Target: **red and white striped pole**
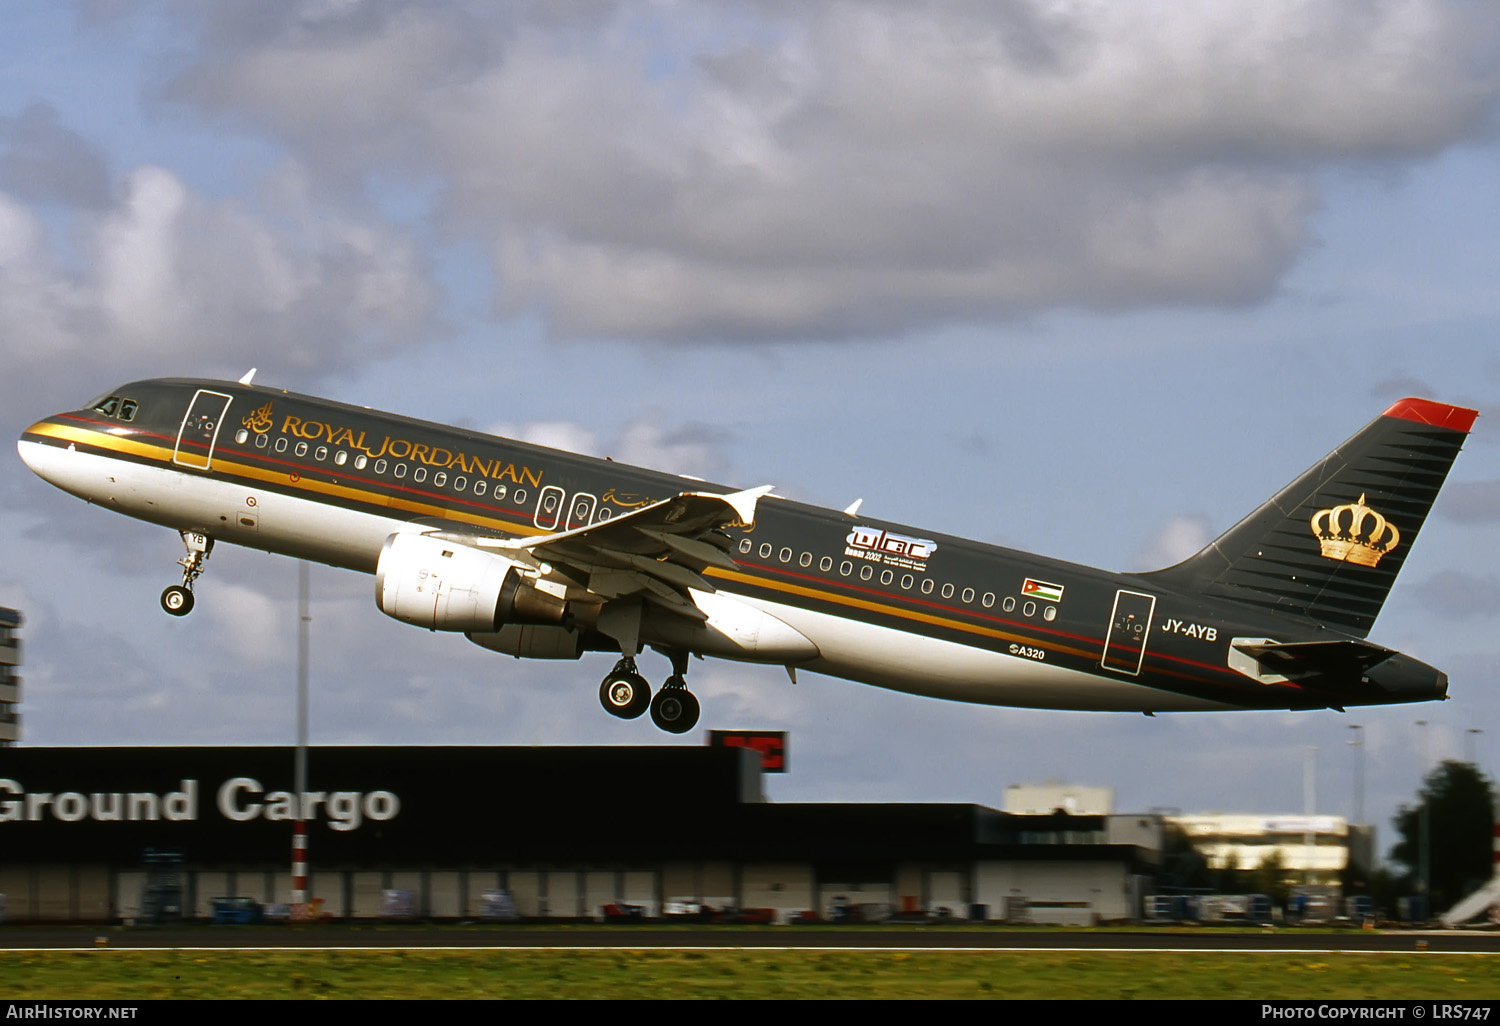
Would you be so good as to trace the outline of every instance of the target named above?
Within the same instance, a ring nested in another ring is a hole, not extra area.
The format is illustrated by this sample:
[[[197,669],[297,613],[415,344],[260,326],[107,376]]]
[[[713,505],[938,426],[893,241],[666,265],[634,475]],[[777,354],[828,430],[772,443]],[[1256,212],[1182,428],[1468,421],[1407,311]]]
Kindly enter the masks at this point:
[[[309,609],[310,599],[309,564],[304,560],[299,562],[297,712],[297,739],[294,770],[294,787],[297,805],[297,814],[294,824],[292,855],[292,890],[290,914],[293,921],[306,922],[310,919],[307,889],[307,849],[306,816],[308,724],[308,663],[310,616]]]
[[[292,888],[290,914],[293,921],[302,922],[308,920],[307,875],[307,838],[305,821],[299,818],[295,821],[292,848]]]

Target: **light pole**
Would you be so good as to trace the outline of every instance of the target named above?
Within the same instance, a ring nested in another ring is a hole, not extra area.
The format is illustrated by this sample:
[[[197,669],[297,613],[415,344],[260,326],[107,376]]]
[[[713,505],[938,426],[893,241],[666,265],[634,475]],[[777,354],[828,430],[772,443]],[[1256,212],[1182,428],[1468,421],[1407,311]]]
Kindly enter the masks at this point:
[[[1354,749],[1354,786],[1353,819],[1356,824],[1363,825],[1364,821],[1364,777],[1363,726],[1358,724],[1351,724],[1349,730],[1356,732],[1353,739],[1347,743]]]
[[[1419,892],[1425,897],[1429,896],[1430,873],[1430,812],[1428,796],[1419,791],[1422,797],[1419,814],[1419,853],[1418,882]],[[1421,761],[1421,779],[1424,786],[1428,763],[1428,735],[1426,729],[1428,720],[1416,720],[1416,725],[1421,728],[1419,749]]]
[[[1466,730],[1465,741],[1465,761],[1472,766],[1477,767],[1475,748],[1475,743],[1477,735],[1483,734],[1483,730],[1479,728],[1470,728]]]

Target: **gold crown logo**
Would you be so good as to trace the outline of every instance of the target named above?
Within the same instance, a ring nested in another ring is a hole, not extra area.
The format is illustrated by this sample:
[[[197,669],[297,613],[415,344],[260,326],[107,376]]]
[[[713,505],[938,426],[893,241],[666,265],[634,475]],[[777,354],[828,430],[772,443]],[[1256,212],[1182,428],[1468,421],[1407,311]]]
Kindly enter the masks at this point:
[[[1342,505],[1318,511],[1310,520],[1313,533],[1319,539],[1322,557],[1370,567],[1376,566],[1383,555],[1395,549],[1400,541],[1400,531],[1382,515],[1365,505],[1366,495],[1362,493],[1356,503]]]
[[[265,433],[272,425],[272,403],[269,401],[260,408],[253,411],[241,420],[243,426],[259,434]]]

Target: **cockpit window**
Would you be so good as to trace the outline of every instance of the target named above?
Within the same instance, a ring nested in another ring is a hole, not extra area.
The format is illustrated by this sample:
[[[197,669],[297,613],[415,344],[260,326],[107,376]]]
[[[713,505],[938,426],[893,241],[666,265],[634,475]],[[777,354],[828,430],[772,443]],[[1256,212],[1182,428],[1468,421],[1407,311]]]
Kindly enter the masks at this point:
[[[97,401],[92,407],[94,411],[108,417],[113,417],[127,422],[133,420],[138,409],[138,403],[134,400],[117,396],[108,396]]]

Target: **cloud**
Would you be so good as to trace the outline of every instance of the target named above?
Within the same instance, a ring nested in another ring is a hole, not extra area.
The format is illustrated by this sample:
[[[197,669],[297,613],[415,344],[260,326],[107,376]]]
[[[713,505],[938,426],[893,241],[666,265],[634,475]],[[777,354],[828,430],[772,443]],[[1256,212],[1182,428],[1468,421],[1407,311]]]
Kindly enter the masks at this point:
[[[0,188],[23,200],[31,202],[57,202],[72,206],[99,209],[110,203],[111,191],[106,158],[103,149],[62,125],[57,110],[45,103],[33,103],[15,117],[0,117]]]
[[[12,400],[31,395],[41,383],[86,364],[97,388],[147,367],[258,366],[280,376],[327,372],[441,333],[434,317],[436,294],[415,243],[405,234],[338,204],[311,200],[304,179],[288,164],[267,185],[265,207],[203,197],[165,167],[143,166],[131,170],[103,207],[74,210],[68,218],[71,252],[59,253],[42,218],[15,195],[0,193],[0,352],[9,372],[0,382],[0,398]]]
[[[1200,515],[1185,515],[1172,518],[1137,554],[1132,562],[1138,570],[1154,570],[1174,565],[1197,553],[1213,540],[1210,523],[1207,517]]]
[[[1473,574],[1460,571],[1445,571],[1428,578],[1415,588],[1424,607],[1442,614],[1462,619],[1500,613],[1500,577],[1493,574]]]
[[[517,424],[501,422],[486,428],[488,433],[574,453],[610,458],[620,462],[681,475],[710,479],[727,472],[728,464],[724,449],[730,437],[728,432],[715,426],[693,422],[668,427],[661,423],[661,415],[655,411],[647,411],[623,426],[613,443],[601,441],[593,431],[569,421],[540,421]]]
[[[1474,482],[1449,482],[1445,487],[1441,498],[1436,507],[1437,512],[1446,518],[1465,523],[1485,523],[1500,520],[1500,479]]]
[[[259,130],[288,145],[319,182],[357,191],[375,172],[440,183],[436,213],[449,231],[489,246],[501,312],[544,311],[555,334],[738,339],[888,333],[946,318],[993,319],[1060,305],[1108,309],[1171,304],[1240,305],[1266,296],[1309,244],[1320,169],[1356,164],[1401,166],[1483,134],[1500,88],[1486,47],[1500,21],[1496,8],[1428,0],[1106,5],[727,2],[707,9],[624,2],[554,9],[554,5],[424,5],[392,1],[347,5],[214,4],[179,15],[195,45],[162,96],[201,116]]]

